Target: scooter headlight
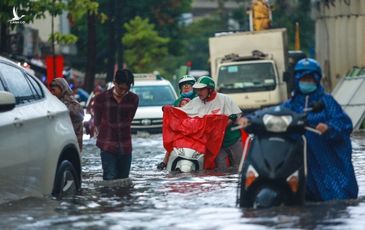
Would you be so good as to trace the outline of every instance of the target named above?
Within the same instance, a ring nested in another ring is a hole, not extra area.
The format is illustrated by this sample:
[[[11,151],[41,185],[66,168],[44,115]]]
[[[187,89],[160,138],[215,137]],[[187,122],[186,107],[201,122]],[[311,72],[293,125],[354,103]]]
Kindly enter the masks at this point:
[[[265,126],[267,131],[274,132],[285,132],[289,126],[293,119],[292,116],[288,115],[282,116],[278,116],[267,114],[263,116],[263,122]]]

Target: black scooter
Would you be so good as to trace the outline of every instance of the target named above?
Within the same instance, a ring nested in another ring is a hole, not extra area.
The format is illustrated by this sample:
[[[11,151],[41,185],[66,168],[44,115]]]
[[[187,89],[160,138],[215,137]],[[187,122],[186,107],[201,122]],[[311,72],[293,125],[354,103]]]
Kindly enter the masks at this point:
[[[283,204],[286,205],[299,205],[304,204],[307,169],[306,161],[307,151],[307,145],[304,133],[308,130],[321,134],[316,130],[307,126],[306,121],[306,113],[300,114],[279,106],[275,106],[256,112],[250,118],[250,123],[245,129],[248,133],[253,134],[247,139],[241,163],[239,167],[239,181],[237,195],[237,204],[241,207],[266,208]],[[317,103],[309,111],[316,112],[323,110],[323,103]]]

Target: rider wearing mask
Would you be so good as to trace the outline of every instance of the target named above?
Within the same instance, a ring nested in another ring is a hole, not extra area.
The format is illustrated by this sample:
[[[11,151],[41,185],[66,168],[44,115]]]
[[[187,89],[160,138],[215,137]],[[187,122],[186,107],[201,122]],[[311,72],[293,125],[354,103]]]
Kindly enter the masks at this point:
[[[306,191],[306,199],[310,201],[323,201],[344,199],[357,198],[358,194],[358,187],[352,163],[352,149],[350,135],[352,131],[352,121],[333,97],[325,92],[320,83],[322,72],[319,63],[313,59],[307,58],[301,60],[296,64],[294,72],[295,82],[295,87],[292,98],[284,103],[283,106],[296,112],[301,113],[314,106],[314,104],[320,102],[324,104],[324,110],[317,112],[309,112],[307,116],[308,125],[319,131],[323,135],[319,135],[309,131],[304,134],[307,140],[307,161],[308,169]],[[244,127],[248,125],[248,119],[242,117],[239,121],[240,125]]]
[[[352,130],[352,121],[332,96],[326,93],[320,83],[322,75],[322,71],[318,62],[313,59],[307,58],[299,61],[295,67],[295,88],[293,98],[283,104],[283,106],[300,113],[317,102],[321,101],[324,105],[324,109],[316,113],[308,113],[307,119],[310,126],[314,127],[323,134],[320,136],[311,132],[305,134],[308,144],[308,153],[307,159],[308,165],[307,186],[307,200],[318,201],[324,201],[336,199],[343,199],[356,198],[358,194],[358,187],[351,159],[352,149],[350,137]]]
[[[238,130],[231,131],[233,124],[241,114],[241,110],[232,100],[232,99],[225,95],[215,91],[215,83],[211,77],[207,76],[201,76],[193,86],[197,93],[197,97],[193,99],[181,109],[190,116],[203,116],[207,114],[223,114],[229,116],[229,118],[221,149],[218,154],[215,162],[217,168],[224,169],[228,167],[227,162],[227,157],[229,160],[229,166],[238,167],[242,154],[241,132]]]
[[[192,86],[193,86],[196,81],[194,77],[190,75],[183,75],[179,80],[178,84],[180,91],[180,97],[175,101],[173,105],[176,107],[180,107],[181,101],[186,98],[190,99],[190,100],[196,97],[196,93],[194,91]]]

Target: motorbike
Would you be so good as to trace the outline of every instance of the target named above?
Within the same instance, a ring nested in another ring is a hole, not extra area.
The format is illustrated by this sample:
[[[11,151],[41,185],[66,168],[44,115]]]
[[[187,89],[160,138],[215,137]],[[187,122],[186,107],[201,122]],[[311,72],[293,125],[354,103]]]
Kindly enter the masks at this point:
[[[204,166],[204,153],[200,153],[193,149],[189,148],[173,148],[173,150],[170,154],[169,160],[167,164],[167,169],[170,173],[172,171],[189,172],[203,170]]]
[[[191,117],[181,110],[170,106],[165,106],[163,110],[163,144],[167,155],[168,153],[167,169],[169,172],[174,171],[189,172],[214,169],[215,165],[214,161],[221,147],[224,136],[225,129],[228,121],[228,116],[220,114],[208,114],[201,117],[197,116]]]
[[[320,102],[303,113],[296,113],[288,109],[278,106],[272,107],[255,112],[252,116],[249,116],[249,124],[244,130],[250,134],[246,141],[241,162],[239,168],[239,181],[237,190],[237,204],[243,208],[265,208],[282,205],[300,205],[304,203],[307,171],[307,142],[304,133],[309,130],[321,134],[318,131],[308,126],[306,120],[307,112],[320,112],[323,108],[324,104]]]

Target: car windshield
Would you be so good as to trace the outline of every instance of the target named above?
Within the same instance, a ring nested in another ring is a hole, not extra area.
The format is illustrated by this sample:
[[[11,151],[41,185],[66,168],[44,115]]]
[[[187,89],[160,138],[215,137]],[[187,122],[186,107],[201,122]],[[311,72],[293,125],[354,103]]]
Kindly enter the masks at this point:
[[[275,88],[276,84],[274,68],[272,63],[250,63],[248,64],[240,64],[221,66],[219,70],[218,81],[218,85],[220,92],[227,93],[247,92],[262,91],[272,90]]]
[[[162,106],[167,104],[171,104],[175,101],[175,97],[171,87],[167,86],[160,85],[158,86],[135,86],[130,90],[135,93],[139,96],[139,106]]]

